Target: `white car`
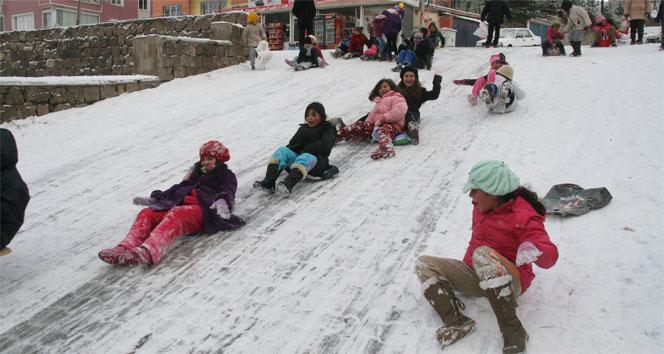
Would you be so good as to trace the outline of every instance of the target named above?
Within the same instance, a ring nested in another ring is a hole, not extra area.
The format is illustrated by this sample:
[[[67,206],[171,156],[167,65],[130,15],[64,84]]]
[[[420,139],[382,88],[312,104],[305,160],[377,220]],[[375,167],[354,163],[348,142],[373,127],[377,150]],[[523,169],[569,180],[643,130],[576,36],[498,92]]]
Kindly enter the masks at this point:
[[[507,47],[532,46],[541,46],[541,38],[533,34],[531,30],[527,28],[501,28],[500,33],[500,37],[498,42],[498,46]],[[481,46],[485,43],[486,39],[484,39],[477,42],[477,46]]]

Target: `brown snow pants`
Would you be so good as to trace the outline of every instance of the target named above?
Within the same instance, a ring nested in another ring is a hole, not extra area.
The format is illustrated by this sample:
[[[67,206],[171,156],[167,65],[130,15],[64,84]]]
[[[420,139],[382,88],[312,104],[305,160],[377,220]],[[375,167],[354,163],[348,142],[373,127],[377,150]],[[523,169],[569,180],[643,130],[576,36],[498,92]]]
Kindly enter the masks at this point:
[[[420,282],[424,284],[429,278],[442,279],[447,279],[455,291],[476,297],[484,297],[484,290],[480,286],[480,282],[488,279],[481,279],[477,271],[460,260],[423,255],[417,258],[415,270]],[[521,293],[518,268],[510,261],[491,248],[484,246],[477,248],[472,258],[476,259],[476,255],[484,254],[488,254],[492,256],[482,258],[491,258],[489,262],[483,265],[494,269],[485,274],[497,274],[506,273],[511,275],[513,292],[517,297]],[[475,260],[474,265],[479,266]]]

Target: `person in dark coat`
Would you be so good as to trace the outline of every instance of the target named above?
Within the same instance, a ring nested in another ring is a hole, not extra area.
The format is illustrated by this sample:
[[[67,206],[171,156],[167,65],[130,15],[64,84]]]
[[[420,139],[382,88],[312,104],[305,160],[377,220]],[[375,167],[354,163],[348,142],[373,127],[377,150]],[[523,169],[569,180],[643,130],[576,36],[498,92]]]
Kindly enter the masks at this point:
[[[402,69],[400,73],[401,80],[398,85],[399,90],[405,97],[408,107],[404,128],[406,128],[413,144],[419,144],[419,130],[420,114],[419,110],[423,103],[430,100],[436,100],[440,96],[442,77],[435,73],[433,80],[433,89],[430,91],[423,87],[419,80],[418,71],[416,67],[408,66]]]
[[[331,168],[337,169],[329,164],[329,156],[335,143],[337,132],[336,127],[328,122],[324,107],[320,102],[312,102],[305,108],[305,123],[301,125],[287,145],[279,148],[273,153],[267,168],[264,180],[254,182],[254,188],[261,188],[272,193],[277,192],[287,195],[291,193],[294,186],[308,175],[315,177],[324,178]],[[285,168],[289,168],[289,175],[276,186],[276,180]]]
[[[321,67],[321,61],[316,50],[313,46],[311,36],[304,37],[304,47],[300,51],[296,61],[297,65],[293,68],[297,71],[305,70],[310,68]]]
[[[481,21],[486,21],[488,24],[488,35],[484,46],[487,47],[492,46],[497,47],[500,35],[500,28],[506,16],[511,22],[511,13],[508,4],[502,0],[487,0],[481,14]]]
[[[1,193],[1,223],[0,254],[6,254],[11,251],[6,247],[14,237],[24,222],[24,216],[25,210],[30,199],[28,188],[16,167],[18,160],[18,155],[16,142],[11,132],[5,128],[0,128],[0,157],[1,173],[0,177]]]
[[[212,140],[202,145],[199,151],[200,161],[196,163],[181,182],[164,191],[154,190],[149,197],[134,197],[134,204],[149,206],[140,211],[134,223],[123,240],[115,247],[101,250],[98,255],[102,261],[111,264],[135,265],[139,264],[154,265],[158,264],[167,248],[180,236],[201,232],[211,235],[221,231],[236,230],[245,224],[244,220],[233,214],[237,180],[234,174],[225,163],[230,159],[230,152],[220,141]]]
[[[304,45],[304,39],[305,35],[314,35],[313,22],[316,15],[316,9],[315,4],[313,0],[295,0],[293,5],[292,12],[294,16],[298,19],[297,26],[298,24],[298,38],[299,48],[302,49]]]
[[[383,33],[386,37],[386,52],[384,52],[388,60],[392,60],[392,59],[398,52],[396,43],[398,35],[401,30],[404,12],[403,8],[397,5],[397,6],[391,8],[383,11],[382,15],[386,16],[386,21],[383,28]]]

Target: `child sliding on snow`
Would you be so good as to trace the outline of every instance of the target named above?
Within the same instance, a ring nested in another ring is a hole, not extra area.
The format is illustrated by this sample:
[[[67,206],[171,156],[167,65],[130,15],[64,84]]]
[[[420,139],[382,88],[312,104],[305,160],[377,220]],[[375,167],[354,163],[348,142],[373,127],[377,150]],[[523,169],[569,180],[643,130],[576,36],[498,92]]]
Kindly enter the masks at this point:
[[[228,149],[218,141],[212,140],[202,145],[199,151],[200,161],[196,163],[184,180],[164,191],[157,190],[152,192],[150,197],[134,197],[134,204],[149,206],[140,211],[130,230],[118,246],[100,251],[98,257],[106,263],[132,265],[140,264],[157,265],[170,244],[178,237],[203,231],[208,234],[237,229],[245,224],[241,218],[232,214],[237,184],[236,177],[225,163],[231,158]]]
[[[472,90],[470,95],[468,95],[468,100],[471,105],[476,105],[478,97],[482,88],[488,83],[494,82],[495,76],[495,72],[503,65],[508,65],[505,55],[502,53],[498,53],[500,54],[495,54],[490,57],[490,69],[487,75],[485,75],[476,79],[465,79],[453,80],[453,83],[457,85],[465,85],[472,86]]]
[[[471,238],[463,260],[422,255],[417,259],[415,270],[422,285],[423,295],[444,323],[436,332],[436,338],[442,347],[450,345],[467,335],[474,327],[475,321],[461,312],[466,306],[455,296],[455,291],[474,297],[486,297],[495,315],[504,341],[503,353],[524,353],[528,334],[516,314],[516,298],[526,291],[535,277],[532,268],[532,263],[541,268],[551,268],[558,259],[558,248],[552,243],[544,227],[546,211],[535,193],[521,186],[519,179],[503,162],[493,160],[478,162],[470,171],[468,180],[463,189],[464,193],[469,193],[473,205]]]
[[[405,97],[408,107],[408,111],[405,118],[405,122],[404,126],[407,130],[412,143],[416,145],[419,144],[419,130],[420,114],[419,110],[423,103],[429,100],[436,100],[440,95],[442,77],[438,74],[434,74],[433,83],[433,89],[429,91],[423,87],[419,80],[418,72],[417,68],[410,66],[406,66],[401,70],[400,75],[401,80],[398,85],[399,89]]]
[[[408,109],[406,101],[399,91],[395,83],[389,79],[381,79],[372,90],[369,96],[369,100],[375,103],[375,107],[367,116],[366,120],[360,119],[351,125],[341,128],[339,138],[343,140],[352,139],[361,140],[367,138],[371,138],[379,143],[379,148],[370,155],[372,159],[388,158],[396,155],[393,146],[393,140],[398,132],[403,130],[405,119],[405,115]]]
[[[329,165],[328,158],[335,143],[336,133],[336,128],[326,120],[327,116],[323,104],[316,102],[312,102],[305,108],[305,123],[301,125],[287,146],[278,148],[273,154],[267,168],[265,179],[254,183],[254,188],[262,188],[274,194],[276,181],[279,175],[285,168],[289,168],[289,175],[276,186],[276,190],[281,194],[289,195],[296,184],[308,175],[321,178],[327,178],[329,174],[337,173],[336,167]]]
[[[490,112],[499,113],[506,113],[514,111],[516,109],[518,101],[525,98],[525,93],[520,89],[516,83],[512,81],[513,75],[513,70],[510,65],[505,65],[496,71],[495,81],[486,85],[486,86],[482,91],[480,96],[484,101]]]

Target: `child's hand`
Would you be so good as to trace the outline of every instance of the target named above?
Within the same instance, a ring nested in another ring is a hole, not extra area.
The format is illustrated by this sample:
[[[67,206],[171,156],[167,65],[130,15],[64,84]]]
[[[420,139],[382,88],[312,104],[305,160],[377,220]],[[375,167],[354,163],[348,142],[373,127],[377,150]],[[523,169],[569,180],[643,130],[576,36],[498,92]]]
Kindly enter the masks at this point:
[[[230,218],[231,214],[226,201],[224,199],[220,199],[216,201],[210,206],[210,209],[216,209],[216,212],[219,217],[224,220],[228,220]]]
[[[532,243],[527,241],[520,244],[517,251],[516,260],[516,265],[519,266],[536,261],[543,253]]]

